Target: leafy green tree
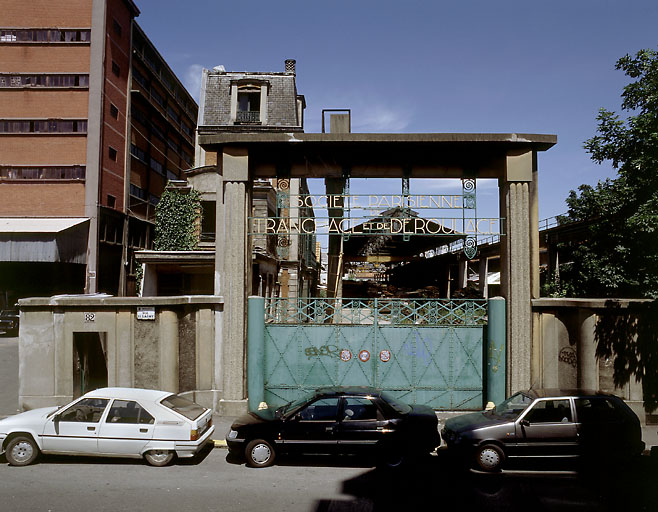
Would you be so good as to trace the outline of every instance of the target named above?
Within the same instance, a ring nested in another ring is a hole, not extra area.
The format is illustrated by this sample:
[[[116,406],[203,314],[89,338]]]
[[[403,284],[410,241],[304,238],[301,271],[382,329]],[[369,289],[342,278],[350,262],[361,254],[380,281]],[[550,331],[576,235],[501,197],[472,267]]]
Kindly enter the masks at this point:
[[[569,207],[568,217],[573,221],[591,221],[583,243],[571,245],[571,263],[561,273],[561,280],[569,282],[574,295],[593,297],[639,297],[658,298],[658,54],[652,50],[641,50],[634,56],[626,55],[617,61],[615,69],[622,70],[631,80],[623,89],[621,106],[624,116],[604,109],[599,111],[597,134],[585,142],[585,148],[596,163],[610,161],[619,174],[616,178],[599,182],[596,186],[580,185],[578,193],[572,190],[566,201]]]
[[[197,248],[199,240],[199,231],[201,216],[201,211],[200,195],[198,191],[187,189],[167,188],[161,197],[156,207],[155,249],[160,251],[171,250],[193,250]]]

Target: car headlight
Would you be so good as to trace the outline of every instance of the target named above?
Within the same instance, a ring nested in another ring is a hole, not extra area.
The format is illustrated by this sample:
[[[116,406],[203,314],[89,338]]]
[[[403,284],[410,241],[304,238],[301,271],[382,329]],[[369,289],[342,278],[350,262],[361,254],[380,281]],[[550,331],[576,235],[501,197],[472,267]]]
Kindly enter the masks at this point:
[[[228,435],[228,439],[230,439],[232,440],[237,438],[238,434],[239,433],[235,430],[231,429]]]

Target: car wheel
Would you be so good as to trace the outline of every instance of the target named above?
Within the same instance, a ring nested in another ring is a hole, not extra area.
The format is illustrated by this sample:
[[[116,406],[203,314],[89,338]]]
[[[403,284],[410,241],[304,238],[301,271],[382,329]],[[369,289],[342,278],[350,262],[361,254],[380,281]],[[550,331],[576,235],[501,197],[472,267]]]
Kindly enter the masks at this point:
[[[18,436],[11,439],[6,446],[6,459],[9,464],[15,466],[25,466],[31,464],[36,459],[39,454],[39,450],[36,444],[31,437],[25,436]]]
[[[267,467],[272,465],[276,455],[273,446],[267,441],[260,439],[256,439],[248,443],[245,450],[245,455],[248,465],[252,467]]]
[[[405,462],[406,458],[402,451],[399,448],[387,447],[382,449],[378,455],[378,467],[385,469],[395,469],[401,467]]]
[[[476,455],[476,462],[478,467],[482,470],[492,472],[500,470],[504,460],[504,454],[501,448],[492,444],[488,444],[478,448]]]
[[[167,450],[152,450],[145,453],[144,456],[148,463],[153,466],[160,467],[165,466],[171,462],[174,456],[174,452]]]

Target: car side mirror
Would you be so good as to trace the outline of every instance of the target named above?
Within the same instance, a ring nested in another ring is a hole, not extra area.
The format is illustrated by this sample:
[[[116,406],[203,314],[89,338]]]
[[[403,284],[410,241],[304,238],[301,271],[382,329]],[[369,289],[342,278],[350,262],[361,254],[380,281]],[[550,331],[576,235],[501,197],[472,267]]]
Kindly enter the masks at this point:
[[[520,425],[524,427],[526,427],[530,426],[530,422],[528,420],[524,419],[520,421]]]
[[[59,434],[59,424],[61,417],[62,416],[58,413],[53,417],[55,432],[57,434]]]

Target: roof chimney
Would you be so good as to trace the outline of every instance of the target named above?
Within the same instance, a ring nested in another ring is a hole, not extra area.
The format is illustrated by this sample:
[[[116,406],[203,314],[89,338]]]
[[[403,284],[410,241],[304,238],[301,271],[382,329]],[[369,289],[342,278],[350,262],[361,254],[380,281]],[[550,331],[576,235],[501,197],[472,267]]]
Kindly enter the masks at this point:
[[[296,75],[296,60],[292,59],[288,59],[286,60],[285,61],[285,72],[294,75]]]

